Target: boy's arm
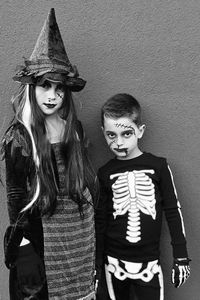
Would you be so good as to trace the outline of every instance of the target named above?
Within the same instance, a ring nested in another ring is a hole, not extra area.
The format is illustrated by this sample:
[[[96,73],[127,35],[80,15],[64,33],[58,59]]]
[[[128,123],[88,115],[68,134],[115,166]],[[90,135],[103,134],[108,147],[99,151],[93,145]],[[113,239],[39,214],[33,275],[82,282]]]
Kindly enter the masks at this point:
[[[163,202],[163,207],[168,225],[171,237],[171,244],[172,244],[174,260],[172,274],[172,282],[175,287],[179,287],[186,281],[190,274],[189,260],[188,255],[186,244],[185,230],[183,221],[183,217],[181,211],[181,207],[177,197],[177,194],[174,182],[172,173],[166,161],[164,161],[161,172],[161,190]]]
[[[104,184],[103,178],[99,170],[98,174],[100,195],[99,196],[98,206],[97,206],[95,214],[95,219],[96,239],[96,263],[97,273],[100,271],[103,265],[104,251],[104,246],[105,234],[107,222],[107,198],[108,194],[106,188]]]
[[[185,228],[184,227],[183,217],[181,211],[181,206],[179,201],[178,201],[176,189],[175,187],[172,173],[165,159],[163,163],[161,171],[161,179],[160,183],[163,207],[168,225],[171,237],[171,242],[173,250],[173,254],[174,258],[184,258],[188,257],[188,254],[186,246]]]

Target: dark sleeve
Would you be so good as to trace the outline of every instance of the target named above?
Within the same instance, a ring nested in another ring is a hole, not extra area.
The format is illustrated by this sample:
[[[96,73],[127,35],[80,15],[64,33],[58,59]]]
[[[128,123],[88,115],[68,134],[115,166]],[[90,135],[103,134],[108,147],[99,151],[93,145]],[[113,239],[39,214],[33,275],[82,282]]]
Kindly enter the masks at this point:
[[[103,176],[99,170],[98,174],[99,184],[99,199],[95,214],[95,218],[96,238],[96,254],[97,264],[101,264],[103,263],[104,251],[104,247],[105,233],[107,225],[107,201],[108,193],[106,187],[104,183]]]
[[[178,202],[177,194],[174,182],[172,173],[165,159],[163,161],[161,172],[161,183],[160,181],[163,207],[168,225],[171,237],[171,242],[173,250],[173,254],[174,258],[188,257],[186,245],[185,229],[184,228],[183,217],[181,211],[181,206],[179,200]]]
[[[4,148],[6,180],[7,204],[10,226],[8,227],[4,236],[4,244],[5,262],[7,267],[11,267],[16,258],[19,246],[23,237],[27,237],[26,233],[28,226],[28,218],[27,213],[21,213],[21,211],[25,206],[27,202],[28,193],[27,189],[27,185],[29,176],[30,168],[30,158],[25,148],[20,141],[25,140],[20,138],[19,132],[12,131],[12,137],[7,138],[7,142],[5,142]]]
[[[6,176],[6,185],[7,199],[8,213],[11,225],[18,223],[22,225],[23,220],[19,218],[21,210],[23,209],[27,202],[27,193],[28,193],[27,189],[29,164],[28,157],[22,155],[22,151],[21,147],[13,147],[14,139],[5,148],[5,154]]]

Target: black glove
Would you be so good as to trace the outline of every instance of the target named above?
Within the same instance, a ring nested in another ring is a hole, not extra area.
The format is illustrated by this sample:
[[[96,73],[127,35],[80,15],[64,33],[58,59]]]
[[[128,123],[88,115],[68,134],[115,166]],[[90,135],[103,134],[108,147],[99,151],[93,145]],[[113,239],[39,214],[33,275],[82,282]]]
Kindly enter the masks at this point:
[[[95,291],[97,291],[99,282],[101,278],[102,272],[104,266],[102,262],[102,260],[96,260],[95,273]]]
[[[14,266],[16,258],[17,258],[18,248],[20,244],[23,237],[23,228],[19,227],[21,226],[16,226],[10,225],[6,230],[4,237],[4,258],[6,266],[10,269],[11,268]]]
[[[190,269],[189,262],[192,261],[188,258],[181,258],[183,259],[176,258],[178,259],[174,259],[173,267],[172,269],[171,280],[175,287],[178,288],[185,283],[188,278],[190,275]]]
[[[19,284],[21,291],[24,295],[25,296],[33,296],[37,294],[42,288],[45,282],[45,271],[43,263],[41,259],[38,254],[37,254],[33,248],[33,247],[30,242],[29,244],[22,246],[18,248],[18,256],[15,263],[16,267],[17,276]]]

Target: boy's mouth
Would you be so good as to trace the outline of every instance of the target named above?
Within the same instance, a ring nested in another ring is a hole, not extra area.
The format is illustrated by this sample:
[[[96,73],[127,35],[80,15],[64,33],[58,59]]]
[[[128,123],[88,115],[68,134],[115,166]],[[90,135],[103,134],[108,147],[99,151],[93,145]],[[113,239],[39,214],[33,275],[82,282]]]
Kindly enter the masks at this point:
[[[57,105],[55,104],[48,104],[50,103],[46,104],[47,103],[43,104],[48,108],[51,109],[55,107]]]
[[[120,148],[114,148],[115,151],[120,153],[123,152],[127,153],[128,149],[127,148],[123,148],[119,149]]]

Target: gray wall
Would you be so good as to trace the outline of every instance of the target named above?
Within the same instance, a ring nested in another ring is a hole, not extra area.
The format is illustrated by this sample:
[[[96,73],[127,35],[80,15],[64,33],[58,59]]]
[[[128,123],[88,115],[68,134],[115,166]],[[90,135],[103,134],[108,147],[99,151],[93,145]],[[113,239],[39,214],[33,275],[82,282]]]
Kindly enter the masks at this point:
[[[199,166],[200,128],[199,108],[200,86],[200,0],[102,0],[62,0],[58,1],[36,0],[1,0],[0,7],[0,56],[1,65],[0,80],[0,134],[2,135],[12,114],[9,101],[17,86],[11,79],[16,65],[23,63],[22,56],[29,57],[50,7],[55,7],[57,19],[66,47],[71,62],[77,64],[80,73],[87,81],[87,87],[80,93],[75,95],[75,99],[79,116],[91,141],[91,156],[96,169],[111,156],[105,145],[100,128],[99,113],[102,103],[110,96],[118,92],[127,92],[132,94],[140,101],[143,108],[143,116],[147,129],[141,145],[142,149],[167,157],[174,174],[177,189],[183,208],[183,213],[185,221],[189,252],[192,259],[192,274],[188,282],[180,289],[175,289],[170,283],[170,274],[172,262],[170,239],[167,228],[164,222],[161,246],[162,250],[162,261],[165,278],[165,292],[167,300],[199,300],[200,251],[199,226],[200,204],[199,200],[200,190],[200,170]],[[8,274],[3,264],[3,251],[1,243],[0,251],[1,255],[0,266],[0,300],[8,300],[8,285],[7,278]],[[1,241],[8,221],[7,217],[5,192],[2,187],[0,206],[0,235]]]

